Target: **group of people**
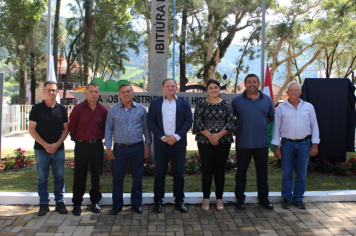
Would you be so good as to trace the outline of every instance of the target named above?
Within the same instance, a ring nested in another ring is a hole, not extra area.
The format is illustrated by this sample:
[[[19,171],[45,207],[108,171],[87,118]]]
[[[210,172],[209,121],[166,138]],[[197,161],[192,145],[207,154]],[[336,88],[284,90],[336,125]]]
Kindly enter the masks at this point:
[[[99,84],[91,83],[86,86],[86,100],[74,107],[68,120],[66,109],[55,101],[58,92],[56,83],[47,80],[44,91],[45,100],[33,107],[30,116],[29,132],[35,140],[35,154],[38,176],[38,191],[40,202],[39,216],[45,215],[49,210],[48,178],[51,165],[54,178],[54,193],[57,211],[62,215],[68,212],[64,203],[64,141],[69,133],[75,144],[75,163],[73,193],[73,214],[77,216],[81,215],[81,206],[86,187],[88,164],[91,172],[91,188],[89,192],[91,203],[91,211],[98,214],[101,210],[99,203],[102,197],[100,189],[105,146],[107,159],[111,160],[113,183],[113,190],[112,194],[113,206],[110,213],[116,216],[123,208],[123,184],[128,163],[131,169],[132,176],[131,205],[135,212],[142,213],[142,183],[145,158],[150,158],[152,141],[154,146],[154,157],[156,169],[154,184],[154,212],[158,213],[162,212],[162,204],[165,194],[165,179],[170,162],[173,174],[173,195],[175,199],[175,208],[181,212],[187,212],[187,208],[184,204],[184,174],[186,157],[187,133],[193,127],[193,132],[196,136],[202,168],[202,190],[203,194],[202,211],[209,210],[211,188],[213,177],[215,184],[216,207],[219,212],[225,208],[222,200],[225,182],[225,167],[235,135],[237,165],[235,194],[237,199],[237,209],[244,210],[245,204],[246,172],[253,156],[256,168],[259,204],[268,209],[274,209],[268,198],[268,160],[269,146],[267,130],[268,125],[274,120],[272,144],[275,145],[275,156],[281,159],[283,172],[282,185],[283,208],[289,208],[293,202],[300,209],[306,208],[302,201],[306,186],[306,173],[309,157],[318,154],[319,131],[313,106],[299,98],[302,92],[298,83],[289,83],[288,88],[289,99],[275,110],[271,98],[259,91],[260,82],[257,75],[250,74],[245,77],[246,90],[230,102],[220,97],[220,83],[216,80],[209,80],[206,85],[208,97],[197,105],[194,112],[194,119],[188,99],[176,96],[177,84],[173,79],[165,79],[162,84],[163,96],[152,100],[148,112],[145,107],[133,100],[134,92],[130,84],[120,85],[119,96],[121,101],[109,110],[98,102],[100,91]],[[294,189],[292,173],[295,168],[296,174]]]

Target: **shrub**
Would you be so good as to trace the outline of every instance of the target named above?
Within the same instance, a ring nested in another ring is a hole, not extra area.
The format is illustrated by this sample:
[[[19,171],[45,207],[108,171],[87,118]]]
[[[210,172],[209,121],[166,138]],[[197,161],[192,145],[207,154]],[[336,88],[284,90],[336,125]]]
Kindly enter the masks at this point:
[[[18,148],[14,150],[15,157],[15,164],[20,168],[25,168],[29,166],[32,162],[32,160],[27,156],[29,155],[25,154],[26,151],[20,148]]]
[[[230,171],[234,169],[235,169],[237,161],[236,157],[236,153],[232,154],[228,157],[226,164],[226,171]]]
[[[9,160],[5,163],[5,167],[4,170],[11,170],[15,169],[16,162],[13,160]]]
[[[310,167],[316,171],[318,171],[322,173],[329,173],[332,169],[330,163],[330,161],[325,157],[321,157],[323,158],[319,158],[315,159],[314,163],[312,163]],[[308,166],[309,168],[309,165]]]
[[[154,164],[154,162],[152,158],[152,157],[147,158],[149,159],[145,159],[144,170],[144,171],[143,175],[146,176],[154,176],[156,172],[156,168]]]
[[[342,162],[338,162],[336,163],[335,164],[335,173],[338,175],[345,176],[349,175],[348,174],[349,169],[351,169],[352,163]]]
[[[196,153],[186,158],[185,171],[186,174],[193,175],[198,174],[201,170],[201,161],[199,156],[198,153]]]
[[[351,163],[350,171],[351,170],[355,175],[356,173],[356,158],[355,157],[351,157],[348,161],[350,163]]]

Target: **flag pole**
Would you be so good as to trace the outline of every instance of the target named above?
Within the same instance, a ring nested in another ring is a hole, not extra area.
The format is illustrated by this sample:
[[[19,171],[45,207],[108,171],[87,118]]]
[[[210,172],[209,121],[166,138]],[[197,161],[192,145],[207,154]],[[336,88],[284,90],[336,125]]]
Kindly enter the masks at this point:
[[[264,74],[265,56],[265,22],[266,4],[266,0],[262,0],[262,22],[261,35],[262,33],[261,42],[261,77],[260,75],[261,83],[261,89],[263,92],[264,84]]]
[[[47,73],[46,80],[48,80],[50,72],[50,64],[51,46],[51,0],[48,0],[48,16],[47,39]]]
[[[172,57],[173,63],[173,76],[172,74],[173,80],[175,80],[175,22],[176,8],[175,10],[176,5],[176,1],[174,0],[173,1],[173,59]]]

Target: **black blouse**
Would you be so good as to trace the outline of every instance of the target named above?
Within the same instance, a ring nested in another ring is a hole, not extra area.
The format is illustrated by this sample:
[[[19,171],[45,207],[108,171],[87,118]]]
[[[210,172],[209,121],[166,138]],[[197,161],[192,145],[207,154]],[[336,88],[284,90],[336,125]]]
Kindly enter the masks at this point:
[[[218,133],[222,130],[226,130],[230,132],[219,139],[219,144],[229,144],[234,142],[233,137],[235,126],[234,115],[231,104],[226,100],[223,99],[220,103],[215,104],[207,102],[205,98],[202,102],[198,103],[195,109],[194,114],[193,134],[197,134],[195,140],[200,143],[205,144],[210,144],[209,139],[199,132],[204,130],[208,130],[211,134]]]

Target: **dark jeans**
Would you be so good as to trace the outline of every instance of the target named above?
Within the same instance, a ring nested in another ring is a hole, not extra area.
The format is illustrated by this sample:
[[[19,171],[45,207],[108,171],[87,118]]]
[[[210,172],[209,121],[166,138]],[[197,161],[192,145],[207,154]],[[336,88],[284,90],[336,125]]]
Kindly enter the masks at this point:
[[[88,167],[90,161],[91,181],[92,187],[89,192],[91,203],[97,203],[101,200],[102,196],[101,190],[101,181],[103,164],[104,150],[103,144],[101,142],[95,143],[86,143],[76,142],[74,151],[75,155],[75,167],[74,174],[73,195],[72,202],[75,204],[81,205],[83,200],[83,196],[86,190],[86,186]]]
[[[142,183],[145,159],[144,158],[144,143],[142,142],[135,146],[131,147],[127,147],[115,145],[113,151],[115,159],[111,161],[112,168],[113,184],[113,192],[112,196],[113,202],[113,206],[121,208],[123,207],[123,184],[127,168],[128,163],[129,163],[133,180],[131,194],[131,205],[141,205],[142,201]]]
[[[235,196],[240,199],[244,194],[246,185],[246,176],[247,170],[251,160],[252,156],[254,157],[255,166],[257,174],[257,183],[258,195],[259,199],[267,198],[269,193],[268,180],[268,154],[269,150],[267,146],[263,148],[241,149],[237,149],[237,167],[235,181],[236,179]]]
[[[176,147],[175,145],[171,146],[167,144],[164,148],[155,146],[154,148],[156,169],[156,173],[154,183],[154,201],[156,202],[160,201],[164,198],[165,192],[165,178],[167,174],[169,159],[171,162],[173,173],[173,194],[176,203],[183,203],[185,195],[184,194],[184,173],[186,157],[186,147]]]
[[[211,186],[213,174],[214,176],[215,187],[216,189],[215,194],[217,199],[222,199],[225,181],[225,175],[226,163],[230,150],[231,144],[229,144],[214,146],[210,144],[202,144],[198,142],[199,155],[200,155],[202,167],[202,185],[203,195],[204,199],[209,199],[211,191]]]

